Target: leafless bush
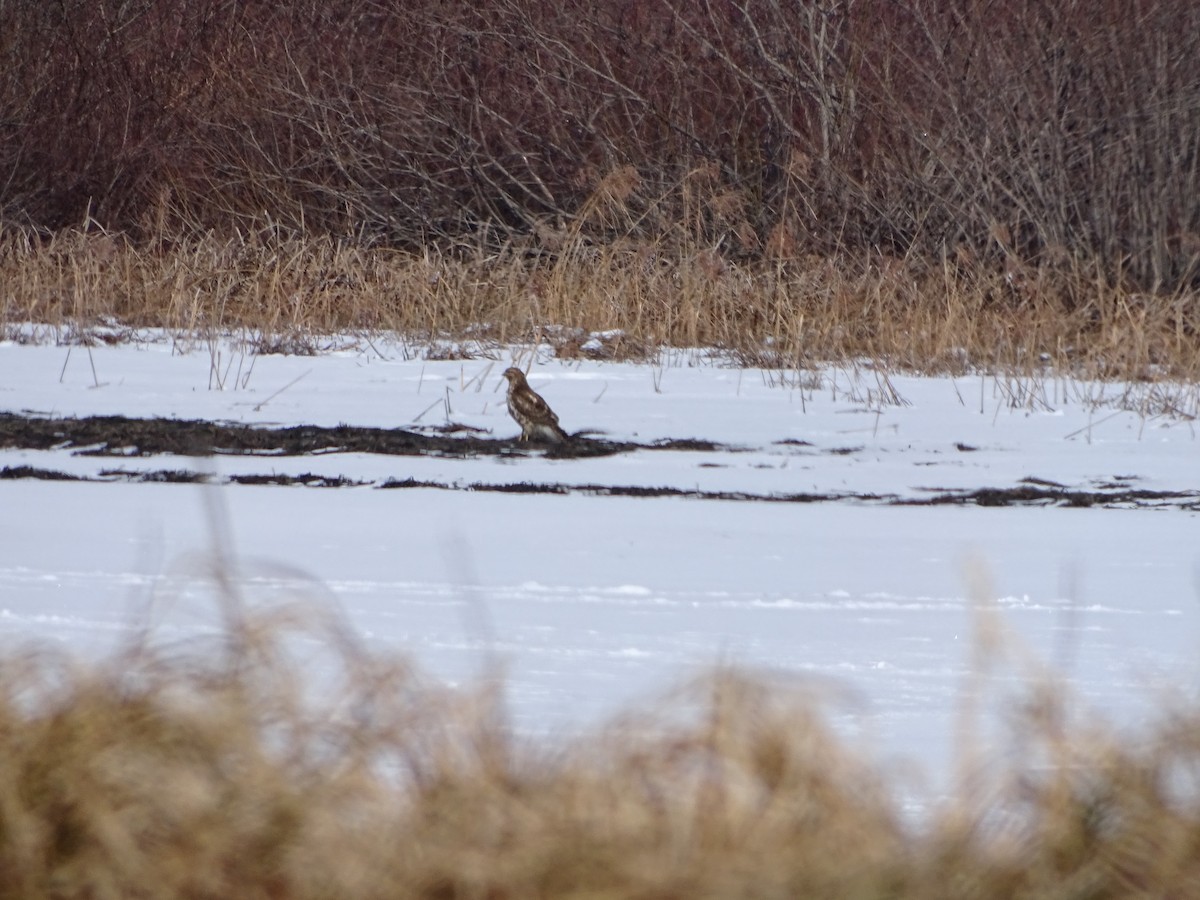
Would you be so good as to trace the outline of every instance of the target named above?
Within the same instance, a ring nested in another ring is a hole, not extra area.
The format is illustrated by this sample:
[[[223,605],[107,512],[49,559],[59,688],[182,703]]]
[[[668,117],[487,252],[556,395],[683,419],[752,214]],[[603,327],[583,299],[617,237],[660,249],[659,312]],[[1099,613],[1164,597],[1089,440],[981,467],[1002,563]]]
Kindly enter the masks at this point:
[[[51,228],[80,224],[88,217],[117,229],[149,225],[144,219],[170,184],[173,167],[188,163],[188,145],[196,124],[212,106],[221,81],[216,70],[241,18],[240,5],[232,0],[65,0],[55,3],[2,0],[0,14],[5,24],[0,44],[0,177],[0,215]]]
[[[912,3],[889,23],[892,39],[877,64],[871,100],[881,110],[878,140],[886,141],[868,175],[875,176],[882,223],[898,245],[933,254],[940,248],[990,262],[1019,279],[1036,269],[1091,265],[1106,280],[1167,291],[1200,284],[1200,207],[1193,200],[1200,185],[1200,75],[1190,61],[1200,49],[1200,8],[1172,0],[1145,0],[1137,3],[975,3],[955,8],[931,2]]]
[[[0,43],[0,209],[5,217],[51,228],[90,220],[150,241],[198,230],[334,235],[349,241],[416,247],[443,240],[494,249],[514,242],[533,254],[631,240],[716,252],[728,259],[786,261],[807,253],[911,258],[1030,281],[1040,270],[1091,268],[1105,282],[1170,293],[1198,285],[1200,260],[1200,79],[1190,61],[1200,52],[1200,12],[1187,0],[972,3],[951,8],[934,0],[725,0],[656,4],[625,0],[507,0],[486,6],[461,0],[238,3],[233,0],[66,0],[56,5],[0,0],[7,36]],[[1051,298],[1068,307],[1083,301],[1074,295]]]

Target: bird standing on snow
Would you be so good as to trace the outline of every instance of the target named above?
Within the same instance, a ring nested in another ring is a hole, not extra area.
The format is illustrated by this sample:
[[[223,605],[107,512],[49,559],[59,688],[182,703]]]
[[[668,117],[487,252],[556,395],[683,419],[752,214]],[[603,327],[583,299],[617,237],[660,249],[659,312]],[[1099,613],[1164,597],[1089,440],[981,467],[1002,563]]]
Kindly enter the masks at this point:
[[[566,441],[569,437],[559,424],[557,416],[542,397],[530,388],[523,372],[519,368],[511,367],[504,371],[503,375],[508,381],[507,402],[510,414],[522,428],[521,441],[537,440],[556,443]]]

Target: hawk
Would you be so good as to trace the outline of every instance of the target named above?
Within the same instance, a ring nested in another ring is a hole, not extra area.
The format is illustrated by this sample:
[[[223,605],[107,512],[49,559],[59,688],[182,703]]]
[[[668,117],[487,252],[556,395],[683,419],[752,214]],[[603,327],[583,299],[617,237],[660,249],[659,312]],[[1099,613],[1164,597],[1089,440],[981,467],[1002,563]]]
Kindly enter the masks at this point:
[[[537,440],[556,443],[568,440],[569,436],[559,425],[557,416],[542,397],[530,388],[523,372],[519,368],[511,367],[504,371],[503,375],[508,381],[507,402],[510,414],[522,428],[521,441]]]

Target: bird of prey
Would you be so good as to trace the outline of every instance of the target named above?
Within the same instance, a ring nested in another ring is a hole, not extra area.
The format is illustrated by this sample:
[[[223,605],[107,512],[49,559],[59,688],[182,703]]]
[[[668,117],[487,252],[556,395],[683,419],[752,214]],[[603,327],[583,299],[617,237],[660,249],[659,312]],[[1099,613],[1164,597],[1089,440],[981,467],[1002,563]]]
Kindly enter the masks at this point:
[[[565,431],[560,427],[557,416],[542,397],[529,386],[523,372],[519,368],[511,367],[504,371],[503,375],[508,381],[507,402],[510,414],[522,428],[521,441],[563,442],[569,439]]]

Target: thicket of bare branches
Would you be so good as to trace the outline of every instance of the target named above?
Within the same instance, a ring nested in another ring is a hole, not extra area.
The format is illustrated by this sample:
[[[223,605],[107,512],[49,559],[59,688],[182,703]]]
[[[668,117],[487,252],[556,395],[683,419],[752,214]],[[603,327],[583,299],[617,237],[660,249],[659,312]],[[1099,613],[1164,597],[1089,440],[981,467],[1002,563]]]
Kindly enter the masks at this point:
[[[897,4],[889,0],[507,0],[485,5],[462,0],[355,0],[270,2],[237,0],[0,0],[0,213],[5,221],[53,229],[88,220],[146,241],[212,229],[331,234],[355,241],[414,247],[436,240],[511,241],[553,250],[574,237],[684,242],[744,258],[783,258],[808,253],[912,257],[1008,271],[1081,266],[1110,282],[1167,292],[1197,286],[1200,275],[1200,9],[1188,0],[1088,0]]]

